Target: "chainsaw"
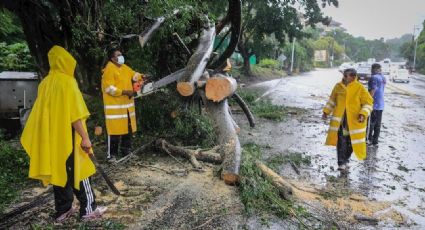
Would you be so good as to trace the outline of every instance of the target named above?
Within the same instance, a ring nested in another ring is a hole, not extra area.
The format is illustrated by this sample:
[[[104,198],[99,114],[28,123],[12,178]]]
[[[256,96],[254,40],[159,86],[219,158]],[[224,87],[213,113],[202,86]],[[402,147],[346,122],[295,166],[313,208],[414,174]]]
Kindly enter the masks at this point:
[[[181,78],[183,74],[185,69],[181,69],[177,71],[164,77],[159,80],[158,81],[145,83],[142,81],[133,82],[134,99],[135,98],[139,98],[150,94],[155,92],[162,87],[177,81]]]

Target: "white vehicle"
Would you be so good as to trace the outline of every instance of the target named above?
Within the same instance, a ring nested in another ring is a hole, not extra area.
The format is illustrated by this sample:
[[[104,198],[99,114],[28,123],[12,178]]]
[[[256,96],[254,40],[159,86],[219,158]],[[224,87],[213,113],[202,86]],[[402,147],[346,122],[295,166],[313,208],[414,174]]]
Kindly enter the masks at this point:
[[[340,68],[338,68],[341,73],[345,70],[351,68],[355,68],[355,66],[353,62],[344,62],[346,63],[342,63],[339,67]]]
[[[356,69],[359,82],[365,83],[370,79],[371,73],[371,65],[369,64],[362,63],[361,64],[360,63]]]
[[[387,58],[388,59],[384,59],[381,63],[380,61],[381,66],[381,70],[382,74],[387,75],[391,74],[390,73],[391,60]]]
[[[409,71],[406,69],[395,69],[391,71],[390,76],[391,80],[394,82],[404,82],[409,83],[410,79],[409,81],[410,76]]]

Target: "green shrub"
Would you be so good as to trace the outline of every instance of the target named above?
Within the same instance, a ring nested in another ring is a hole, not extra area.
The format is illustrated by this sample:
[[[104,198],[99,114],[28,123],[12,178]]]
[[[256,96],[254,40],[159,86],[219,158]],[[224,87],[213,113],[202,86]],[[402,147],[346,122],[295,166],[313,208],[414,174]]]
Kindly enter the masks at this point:
[[[26,43],[16,43],[9,45],[1,41],[0,46],[0,71],[8,70],[11,71],[32,71],[35,69],[34,62],[30,54],[29,49]]]
[[[0,213],[3,212],[4,208],[12,201],[16,198],[18,193],[19,189],[25,181],[28,175],[29,159],[27,155],[23,150],[13,146],[9,141],[4,140],[2,132],[0,132],[0,197]]]
[[[279,68],[279,61],[272,59],[262,59],[258,65],[261,67],[266,68],[276,69]]]

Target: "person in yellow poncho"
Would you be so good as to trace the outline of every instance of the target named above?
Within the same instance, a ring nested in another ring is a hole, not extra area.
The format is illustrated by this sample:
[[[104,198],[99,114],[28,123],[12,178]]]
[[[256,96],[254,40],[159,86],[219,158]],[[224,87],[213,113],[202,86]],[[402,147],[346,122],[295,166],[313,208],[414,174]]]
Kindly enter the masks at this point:
[[[107,159],[113,161],[118,155],[118,151],[120,147],[121,155],[125,156],[131,151],[131,135],[137,130],[136,121],[135,105],[133,95],[133,82],[139,82],[143,83],[143,75],[133,70],[128,66],[124,64],[124,57],[118,48],[113,48],[108,51],[108,62],[103,70],[102,81],[102,87],[104,106],[107,133],[108,135],[107,144],[108,148],[107,153]]]
[[[94,191],[91,187],[89,177],[95,173],[95,166],[88,156],[91,152],[92,145],[86,130],[85,120],[90,116],[74,75],[76,60],[63,48],[59,46],[53,46],[48,53],[48,59],[50,67],[50,71],[40,84],[38,90],[38,95],[23,131],[21,138],[21,142],[30,159],[29,178],[41,180],[44,185],[53,184],[56,214],[55,221],[62,222],[73,215],[74,210],[72,206],[74,193],[80,203],[80,218],[85,219],[99,218],[107,208],[96,206]]]
[[[347,170],[349,159],[353,151],[359,160],[364,160],[366,157],[366,144],[365,140],[366,134],[366,120],[372,110],[373,99],[363,85],[357,81],[356,70],[354,69],[346,69],[343,73],[343,80],[335,85],[333,89],[330,97],[323,111],[322,119],[326,119],[332,113],[330,124],[326,141],[326,145],[337,146],[338,170]]]

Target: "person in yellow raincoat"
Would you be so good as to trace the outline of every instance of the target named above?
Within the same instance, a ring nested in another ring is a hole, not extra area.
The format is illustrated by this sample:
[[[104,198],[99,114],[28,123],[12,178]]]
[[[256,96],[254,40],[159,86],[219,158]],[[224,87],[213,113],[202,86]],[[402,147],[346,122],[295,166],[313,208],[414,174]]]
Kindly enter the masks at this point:
[[[76,60],[63,48],[59,46],[53,46],[48,53],[48,59],[50,67],[50,71],[40,84],[38,90],[38,95],[23,131],[21,138],[21,142],[30,159],[29,178],[41,180],[44,185],[53,184],[56,214],[54,219],[58,222],[62,222],[71,216],[74,211],[72,205],[75,194],[80,203],[80,218],[85,219],[99,218],[107,208],[96,206],[95,196],[90,184],[90,176],[95,173],[95,166],[88,156],[91,152],[92,145],[86,130],[85,121],[90,115],[74,77],[74,72],[76,65]]]
[[[138,82],[143,84],[143,75],[133,70],[128,66],[124,64],[124,57],[118,48],[113,48],[108,53],[108,60],[104,69],[103,68],[102,83],[102,87],[106,125],[108,137],[107,138],[107,160],[114,160],[118,155],[118,151],[120,147],[121,155],[125,156],[131,151],[131,136],[137,129],[133,87],[133,82]]]
[[[356,69],[346,69],[343,73],[343,77],[342,81],[336,84],[333,89],[330,97],[323,111],[322,119],[327,119],[328,115],[332,114],[330,121],[330,125],[327,136],[326,145],[337,146],[338,170],[347,170],[349,159],[353,151],[359,160],[364,160],[366,157],[366,120],[372,111],[373,99],[363,85],[357,81]]]

